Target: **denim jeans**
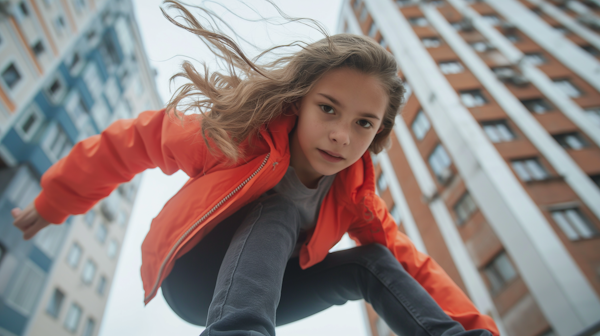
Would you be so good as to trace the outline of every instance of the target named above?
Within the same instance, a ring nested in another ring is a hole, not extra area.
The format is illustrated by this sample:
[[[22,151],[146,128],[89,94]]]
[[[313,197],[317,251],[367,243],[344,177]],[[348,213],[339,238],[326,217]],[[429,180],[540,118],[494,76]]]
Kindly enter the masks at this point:
[[[492,336],[488,330],[475,330],[467,331],[444,312],[424,289],[403,268],[387,248],[378,243],[330,253],[323,261],[305,270],[300,269],[298,257],[290,259],[300,230],[297,210],[290,200],[277,193],[260,199],[246,206],[219,224],[194,248],[177,260],[171,272],[162,284],[162,292],[167,302],[176,314],[189,323],[207,327],[200,336],[275,336],[275,327],[305,318],[335,305],[342,305],[349,300],[365,299],[397,335],[455,335],[468,336],[481,335]]]

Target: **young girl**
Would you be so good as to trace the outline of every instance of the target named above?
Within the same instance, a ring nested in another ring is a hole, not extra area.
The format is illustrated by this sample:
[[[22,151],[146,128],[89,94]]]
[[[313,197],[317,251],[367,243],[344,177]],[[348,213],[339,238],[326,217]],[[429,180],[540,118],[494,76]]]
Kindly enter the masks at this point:
[[[42,191],[25,210],[13,209],[14,223],[28,240],[50,223],[62,223],[70,214],[83,214],[117,187],[148,168],[158,167],[168,175],[181,169],[191,177],[154,220],[142,246],[143,260],[141,271],[147,305],[160,287],[170,307],[185,321],[207,327],[201,335],[275,335],[275,327],[298,320],[349,300],[366,299],[397,335],[499,335],[492,318],[481,314],[434,260],[416,250],[410,239],[399,231],[381,199],[375,193],[374,171],[369,152],[377,154],[386,146],[402,101],[403,89],[394,57],[369,38],[347,34],[331,36],[306,46],[293,55],[262,65],[248,59],[231,38],[204,28],[188,10],[176,2],[169,3],[182,13],[186,26],[167,16],[172,22],[200,36],[229,67],[229,73],[198,73],[190,63],[184,63],[181,76],[191,80],[177,91],[165,110],[142,112],[136,119],[116,121],[101,133],[78,143],[69,155],[52,166],[41,178]],[[327,253],[347,232],[359,247],[333,253]],[[175,109],[183,99],[187,105],[181,112]],[[203,114],[184,114],[190,109],[199,109]],[[180,117],[177,123],[170,115]]]

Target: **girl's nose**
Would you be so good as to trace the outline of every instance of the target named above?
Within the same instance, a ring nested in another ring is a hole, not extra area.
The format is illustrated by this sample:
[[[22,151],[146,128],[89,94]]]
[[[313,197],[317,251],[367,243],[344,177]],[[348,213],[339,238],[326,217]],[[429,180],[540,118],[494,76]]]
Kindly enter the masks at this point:
[[[348,127],[340,126],[330,132],[330,140],[341,145],[345,146],[349,145],[350,141],[350,131]]]

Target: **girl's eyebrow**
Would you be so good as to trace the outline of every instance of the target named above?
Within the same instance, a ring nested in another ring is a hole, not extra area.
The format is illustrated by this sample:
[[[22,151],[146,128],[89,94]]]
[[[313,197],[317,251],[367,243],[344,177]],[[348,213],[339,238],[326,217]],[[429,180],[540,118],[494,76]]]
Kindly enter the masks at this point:
[[[335,105],[342,108],[343,110],[344,106],[339,101],[332,97],[326,94],[322,93],[317,93],[320,95],[328,99]],[[381,119],[377,116],[373,114],[366,112],[360,113],[361,114],[359,115],[363,117],[372,118],[378,120],[380,120]]]

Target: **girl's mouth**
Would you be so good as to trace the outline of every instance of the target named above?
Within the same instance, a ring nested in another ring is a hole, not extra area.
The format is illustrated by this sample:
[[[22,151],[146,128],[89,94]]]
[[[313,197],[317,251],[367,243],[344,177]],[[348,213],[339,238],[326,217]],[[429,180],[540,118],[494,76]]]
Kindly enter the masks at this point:
[[[331,153],[326,151],[319,149],[318,148],[319,152],[324,159],[331,162],[338,162],[344,159],[343,157],[330,154]]]

